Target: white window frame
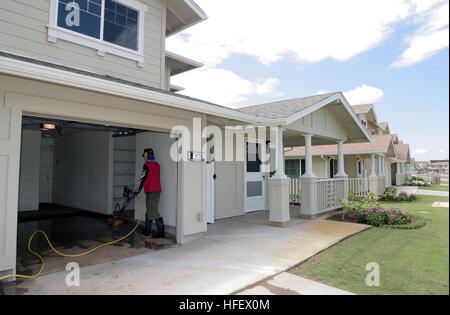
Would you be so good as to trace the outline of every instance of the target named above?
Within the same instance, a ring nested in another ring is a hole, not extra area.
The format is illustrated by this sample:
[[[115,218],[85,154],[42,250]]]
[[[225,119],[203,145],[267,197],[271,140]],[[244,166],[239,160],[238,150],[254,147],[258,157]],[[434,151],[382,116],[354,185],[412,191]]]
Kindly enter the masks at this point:
[[[138,21],[138,49],[137,51],[120,46],[103,40],[104,12],[105,4],[105,0],[102,0],[102,13],[101,22],[100,39],[95,38],[79,33],[57,26],[58,16],[58,0],[50,0],[50,9],[48,31],[48,41],[55,44],[59,38],[60,39],[74,43],[97,50],[97,55],[103,57],[107,53],[111,54],[135,61],[136,61],[139,67],[143,67],[145,63],[144,56],[144,40],[145,18],[145,14],[148,10],[148,6],[136,0],[112,0],[137,11],[139,16]]]

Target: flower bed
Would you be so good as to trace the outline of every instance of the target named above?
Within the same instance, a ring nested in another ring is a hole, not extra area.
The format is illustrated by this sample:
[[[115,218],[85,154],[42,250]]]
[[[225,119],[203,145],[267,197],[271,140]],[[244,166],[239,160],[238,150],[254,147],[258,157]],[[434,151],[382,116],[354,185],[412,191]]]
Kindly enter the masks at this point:
[[[417,201],[417,196],[413,194],[408,194],[405,192],[397,193],[397,189],[393,187],[389,187],[391,188],[386,188],[385,192],[380,196],[380,200],[384,201],[395,202],[413,202]]]
[[[342,220],[364,224],[373,225],[371,226],[399,229],[413,229],[421,227],[426,224],[426,220],[420,217],[409,215],[406,210],[398,208],[385,208],[381,207],[378,201],[378,196],[374,194],[369,194],[366,198],[360,201],[350,200],[342,200],[345,210],[342,216]],[[408,199],[409,195],[398,195],[394,194],[397,201],[401,200],[404,198]]]
[[[403,225],[412,224],[413,218],[407,214],[406,210],[395,208],[389,209],[376,206],[372,208],[365,211],[360,211],[358,214],[358,221],[361,223],[375,226],[379,227],[384,226],[399,225]]]

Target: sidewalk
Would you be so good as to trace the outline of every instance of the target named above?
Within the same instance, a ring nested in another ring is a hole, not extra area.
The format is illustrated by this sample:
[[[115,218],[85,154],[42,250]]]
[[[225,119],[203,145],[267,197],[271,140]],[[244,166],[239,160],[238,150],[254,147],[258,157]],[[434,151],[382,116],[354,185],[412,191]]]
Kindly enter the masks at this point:
[[[449,196],[449,192],[441,191],[423,190],[416,186],[400,186],[396,187],[398,192],[405,192],[409,194],[425,195],[430,196],[440,196],[447,197]]]

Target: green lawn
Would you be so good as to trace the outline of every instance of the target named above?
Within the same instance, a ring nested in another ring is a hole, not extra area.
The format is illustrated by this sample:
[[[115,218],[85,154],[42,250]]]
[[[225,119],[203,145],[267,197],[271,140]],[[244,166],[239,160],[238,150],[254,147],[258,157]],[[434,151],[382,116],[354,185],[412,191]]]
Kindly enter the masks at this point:
[[[317,255],[303,264],[291,270],[292,273],[308,278],[342,289],[359,294],[449,294],[449,208],[434,208],[430,205],[435,201],[448,201],[448,197],[420,196],[418,202],[397,204],[383,203],[385,207],[400,206],[406,209],[412,214],[416,214],[431,220],[425,228],[418,230],[393,230],[373,228],[348,239],[333,247]],[[380,266],[381,279],[380,287],[369,287],[365,285],[365,279],[367,272],[364,267],[371,262],[377,262]],[[428,211],[428,214],[422,214],[417,211]]]
[[[437,185],[432,185],[429,187],[420,187],[418,188],[424,190],[445,191],[449,191],[449,186]]]

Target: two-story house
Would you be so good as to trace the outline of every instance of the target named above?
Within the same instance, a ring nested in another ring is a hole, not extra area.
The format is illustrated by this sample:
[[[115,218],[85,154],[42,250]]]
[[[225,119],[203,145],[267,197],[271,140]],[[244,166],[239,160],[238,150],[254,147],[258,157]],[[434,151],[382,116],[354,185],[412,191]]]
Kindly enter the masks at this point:
[[[200,67],[200,63],[165,49],[165,38],[207,19],[205,13],[191,0],[1,0],[0,5],[0,274],[16,270],[18,214],[37,211],[47,204],[85,210],[110,216],[122,200],[124,186],[135,187],[142,170],[142,151],[147,148],[153,148],[161,168],[162,193],[159,208],[168,230],[181,245],[204,235],[213,220],[243,215],[252,211],[267,210],[273,225],[284,226],[289,220],[289,179],[284,175],[283,146],[310,146],[313,140],[325,145],[370,141],[370,136],[341,93],[291,100],[279,104],[236,110],[174,93],[184,87],[171,86],[170,77]],[[305,177],[304,210],[308,216],[329,209],[328,205],[318,206],[317,190],[319,185],[315,179]],[[233,140],[229,146],[221,139],[229,128],[242,135],[244,141]],[[271,170],[263,169],[260,157],[264,153],[269,154]],[[140,217],[141,210],[138,202],[129,207],[135,220]],[[272,126],[276,132],[268,129],[257,129],[258,137],[250,134],[248,127]],[[306,169],[312,169],[312,155],[307,154]],[[345,198],[345,190],[340,182],[338,198]],[[240,150],[246,152],[240,160],[232,153]],[[224,158],[226,151],[231,152],[231,159]],[[260,142],[262,134],[268,139]]]

